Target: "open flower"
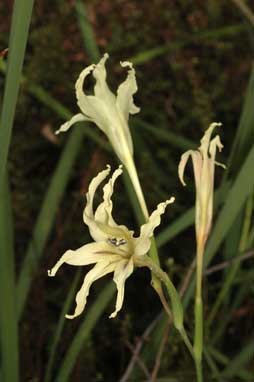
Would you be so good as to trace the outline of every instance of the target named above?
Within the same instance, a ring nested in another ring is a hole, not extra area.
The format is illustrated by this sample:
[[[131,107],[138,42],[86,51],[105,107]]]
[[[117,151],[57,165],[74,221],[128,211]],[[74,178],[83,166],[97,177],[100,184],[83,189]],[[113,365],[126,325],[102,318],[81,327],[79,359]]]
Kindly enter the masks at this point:
[[[211,139],[212,132],[216,126],[221,126],[221,123],[212,123],[206,131],[201,141],[201,144],[198,150],[189,150],[182,155],[181,158],[178,169],[179,178],[184,186],[186,185],[184,179],[184,172],[187,161],[191,156],[193,164],[195,181],[196,191],[196,216],[195,220],[197,241],[205,245],[212,223],[213,205],[214,183],[214,169],[216,164],[225,168],[225,166],[215,161],[216,149],[220,151],[222,150],[223,146],[218,135]]]
[[[162,214],[164,213],[166,206],[174,201],[173,197],[163,203],[158,204],[156,209],[149,218],[146,224],[141,226],[139,237],[133,237],[134,232],[129,230],[126,226],[117,224],[112,217],[112,197],[115,181],[122,172],[121,166],[115,171],[110,179],[103,189],[103,200],[94,213],[93,206],[93,202],[95,193],[98,187],[106,178],[109,174],[111,166],[107,166],[107,168],[98,174],[91,182],[86,196],[87,202],[83,215],[83,220],[88,227],[91,235],[95,242],[87,244],[76,250],[68,250],[48,273],[49,276],[54,276],[62,264],[66,263],[71,265],[80,266],[94,264],[96,265],[86,274],[83,284],[76,297],[76,308],[73,315],[66,315],[66,317],[71,319],[81,314],[85,307],[90,287],[94,281],[109,273],[114,272],[113,279],[118,290],[115,310],[110,316],[110,318],[115,317],[122,307],[124,296],[125,281],[132,273],[135,266],[140,266],[140,260],[149,250],[151,244],[150,239],[153,234],[154,229],[160,224]]]
[[[104,55],[97,65],[93,64],[84,69],[81,73],[75,85],[76,91],[77,103],[82,113],[74,115],[68,122],[64,123],[56,133],[67,131],[71,126],[77,122],[84,121],[94,122],[107,136],[121,162],[125,163],[133,153],[133,146],[131,136],[128,125],[129,114],[136,114],[140,109],[133,103],[133,94],[137,92],[137,87],[135,74],[135,70],[130,62],[121,62],[121,66],[129,68],[127,78],[118,88],[117,95],[114,95],[109,88],[106,81],[106,74],[105,63],[108,58],[108,53]],[[86,95],[83,89],[84,82],[86,78],[91,72],[95,80],[94,95]]]

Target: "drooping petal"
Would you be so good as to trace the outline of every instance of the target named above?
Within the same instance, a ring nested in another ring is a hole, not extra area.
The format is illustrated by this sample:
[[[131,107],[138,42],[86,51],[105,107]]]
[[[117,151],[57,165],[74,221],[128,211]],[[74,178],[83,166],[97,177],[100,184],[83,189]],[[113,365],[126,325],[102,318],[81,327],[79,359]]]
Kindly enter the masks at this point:
[[[156,209],[150,216],[148,222],[141,226],[141,230],[139,238],[135,239],[136,243],[135,244],[135,254],[139,256],[139,255],[143,255],[147,253],[150,247],[151,241],[150,243],[150,238],[153,234],[154,229],[160,224],[161,220],[161,216],[165,211],[167,205],[173,203],[175,199],[176,198],[172,197],[170,199],[165,202],[158,204],[157,208]]]
[[[48,276],[54,277],[60,267],[65,263],[71,265],[77,266],[81,266],[107,261],[109,262],[114,261],[121,260],[121,255],[117,252],[117,248],[111,245],[104,241],[102,242],[96,242],[87,244],[76,250],[69,250],[65,252],[52,269],[48,271]]]
[[[135,71],[133,67],[132,63],[126,61],[120,63],[122,67],[129,67],[128,74],[126,80],[118,87],[117,94],[117,98],[116,103],[119,110],[120,110],[124,117],[127,122],[130,114],[135,114],[139,112],[140,108],[135,105],[133,100],[133,96],[137,91],[138,90],[136,80]]]
[[[94,195],[98,187],[102,182],[109,174],[110,170],[110,166],[107,166],[107,168],[99,173],[91,182],[89,186],[88,191],[86,195],[87,203],[83,213],[83,219],[85,223],[89,228],[90,233],[92,237],[95,241],[99,241],[106,240],[107,236],[96,223],[94,216],[93,205]]]
[[[115,311],[108,317],[110,318],[114,318],[121,309],[123,304],[124,297],[125,283],[128,277],[132,274],[134,269],[133,260],[131,257],[129,260],[123,260],[117,264],[117,266],[114,273],[114,277],[113,279],[116,284],[118,293],[117,294],[117,298],[116,302]]]
[[[178,175],[181,182],[185,187],[186,185],[186,184],[184,180],[184,173],[187,162],[190,156],[192,159],[194,169],[194,173],[196,184],[198,184],[200,178],[202,167],[202,158],[201,154],[197,151],[193,150],[189,150],[182,154],[178,167]]]
[[[79,291],[76,296],[76,307],[74,313],[71,315],[65,315],[66,318],[71,319],[75,318],[76,317],[82,313],[85,307],[90,288],[93,282],[109,273],[113,272],[116,266],[116,263],[110,263],[106,260],[104,261],[96,264],[93,269],[88,272],[84,279],[83,285]]]
[[[74,115],[70,120],[61,125],[59,129],[54,133],[57,134],[58,134],[62,132],[66,132],[71,126],[78,122],[85,121],[90,121],[90,119],[82,114],[80,113],[75,115]]]

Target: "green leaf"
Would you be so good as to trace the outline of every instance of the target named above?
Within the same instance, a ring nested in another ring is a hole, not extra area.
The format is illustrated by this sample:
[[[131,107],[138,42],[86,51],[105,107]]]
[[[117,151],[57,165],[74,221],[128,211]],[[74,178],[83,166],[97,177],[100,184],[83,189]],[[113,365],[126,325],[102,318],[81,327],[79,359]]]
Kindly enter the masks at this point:
[[[70,321],[66,320],[65,315],[69,312],[74,296],[76,292],[77,286],[81,276],[81,269],[80,267],[77,271],[71,287],[69,291],[66,299],[63,306],[57,326],[53,337],[52,343],[50,347],[49,361],[48,361],[45,374],[44,382],[48,382],[52,381],[52,369],[53,365],[56,355],[57,347],[60,341],[61,335],[63,331],[66,322]]]
[[[33,0],[28,0],[25,2],[21,0],[15,0],[12,19],[9,47],[7,71],[2,109],[0,121],[0,140],[1,144],[0,157],[0,183],[3,182],[11,137],[13,123],[18,94],[25,51],[33,6]]]
[[[115,292],[115,287],[111,281],[103,290],[97,298],[91,307],[85,315],[85,317],[78,330],[67,352],[61,365],[60,365],[58,374],[56,378],[56,382],[66,382],[70,380],[70,375],[72,370],[75,365],[76,360],[80,352],[82,347],[85,342],[89,337],[98,320],[107,307]]]
[[[247,372],[246,367],[247,364],[253,360],[254,352],[254,342],[252,338],[249,343],[235,356],[224,370],[221,375],[223,377],[227,377],[227,378],[238,375],[240,373],[241,373],[243,369],[246,373]],[[247,376],[248,377],[252,379],[253,375],[250,371]]]
[[[1,301],[0,324],[1,368],[1,380],[6,381],[17,382],[19,379],[19,361],[18,338],[18,328],[16,310],[16,299],[15,276],[14,253],[14,248],[13,227],[11,205],[10,194],[6,180],[0,190],[0,297]]]
[[[84,128],[82,129],[73,129],[69,137],[55,171],[45,197],[38,217],[34,228],[33,235],[28,247],[22,266],[18,281],[17,290],[17,307],[18,317],[21,317],[32,280],[35,271],[38,265],[39,260],[43,253],[49,235],[54,223],[55,217],[57,212],[67,184],[71,174],[72,168],[82,144],[82,140],[84,133]]]

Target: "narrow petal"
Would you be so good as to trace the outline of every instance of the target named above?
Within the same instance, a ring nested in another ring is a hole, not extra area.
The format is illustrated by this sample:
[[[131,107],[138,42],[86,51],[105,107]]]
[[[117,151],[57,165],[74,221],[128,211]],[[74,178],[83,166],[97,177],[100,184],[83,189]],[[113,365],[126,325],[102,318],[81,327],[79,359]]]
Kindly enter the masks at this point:
[[[96,66],[93,72],[93,75],[96,81],[94,89],[94,93],[96,97],[100,99],[107,104],[107,106],[111,107],[115,107],[115,104],[116,98],[109,88],[106,81],[106,71],[105,64],[109,57],[109,56],[106,52],[103,57]]]
[[[116,248],[106,242],[96,242],[87,244],[76,250],[69,250],[65,252],[52,269],[48,271],[48,276],[54,277],[60,267],[65,263],[70,265],[79,266],[83,266],[100,262],[105,261],[105,260],[109,262],[114,261],[121,260],[121,254],[118,253]]]
[[[220,166],[224,168],[226,168],[226,166],[225,165],[215,161],[216,153],[216,151],[217,147],[220,153],[224,146],[223,145],[221,142],[219,135],[216,135],[212,140],[210,144],[209,151],[211,158],[211,159],[214,163],[215,164]]]
[[[190,156],[191,156],[193,164],[195,181],[196,185],[198,186],[200,182],[200,178],[201,174],[203,160],[201,154],[197,151],[193,150],[189,150],[182,154],[178,168],[178,175],[181,182],[185,187],[187,185],[186,184],[184,180],[184,173],[187,162]]]
[[[137,91],[137,86],[135,72],[132,63],[125,61],[126,62],[121,62],[121,66],[124,67],[129,67],[128,74],[126,79],[119,87],[117,91],[117,98],[116,102],[117,106],[122,113],[126,121],[128,121],[129,115],[130,114],[135,114],[139,112],[140,108],[135,105],[133,100],[133,96]]]
[[[110,166],[107,166],[107,168],[99,173],[91,182],[89,186],[88,191],[86,195],[87,203],[83,213],[83,219],[85,223],[89,228],[90,233],[92,237],[95,241],[102,241],[107,239],[107,236],[96,223],[95,221],[93,209],[93,205],[94,195],[98,187],[109,174],[110,170]]]
[[[98,207],[95,213],[95,220],[98,227],[110,237],[113,238],[113,237],[130,241],[132,237],[134,232],[129,230],[126,226],[122,225],[118,225],[114,220],[112,216],[112,212],[113,204],[111,199],[114,189],[114,185],[116,180],[122,173],[122,165],[120,165],[118,169],[114,171],[112,176],[104,187],[103,190],[103,201]],[[128,249],[124,247],[120,248],[124,250]]]
[[[158,204],[157,208],[156,209],[150,216],[148,222],[141,226],[141,230],[139,238],[136,239],[135,252],[136,255],[143,255],[147,253],[150,247],[150,238],[153,234],[154,229],[160,224],[161,220],[161,216],[165,211],[167,205],[173,203],[175,199],[176,198],[172,197],[170,199],[165,202]]]
[[[107,224],[112,226],[116,226],[116,224],[113,219],[112,216],[112,206],[113,206],[111,198],[114,190],[114,185],[117,178],[123,173],[122,166],[121,164],[118,169],[114,171],[114,172],[112,176],[104,187],[103,190],[103,201],[98,207],[95,213],[95,220],[100,222],[104,224]]]
[[[75,115],[74,115],[70,120],[61,125],[59,129],[54,133],[57,134],[58,134],[62,132],[66,132],[71,126],[78,122],[85,121],[89,121],[91,120],[82,114],[80,113]]]
[[[223,125],[220,123],[214,122],[212,123],[211,123],[209,127],[205,132],[205,133],[200,142],[201,142],[201,144],[199,148],[199,149],[204,159],[207,155],[208,157],[208,152],[211,139],[211,138],[214,128]]]
[[[81,110],[83,114],[93,122],[106,134],[108,134],[108,128],[110,119],[110,115],[108,113],[104,100],[92,95],[86,95],[83,89],[85,79],[97,66],[93,64],[86,68],[81,72],[75,85],[76,91],[77,103]]]
[[[189,150],[182,154],[178,167],[178,175],[181,182],[185,187],[186,185],[186,184],[184,180],[184,173],[187,162],[189,158],[192,154],[195,151],[191,150]]]
[[[85,277],[83,284],[76,296],[76,307],[74,313],[71,315],[66,315],[65,317],[69,319],[72,319],[76,317],[82,313],[85,307],[90,288],[93,282],[109,273],[113,272],[116,266],[116,263],[109,263],[108,261],[104,261],[95,265],[93,269],[89,271]]]
[[[131,260],[126,261],[124,260],[119,263],[118,264],[115,270],[113,279],[116,284],[118,293],[117,294],[117,298],[116,302],[115,311],[108,317],[110,318],[114,318],[121,309],[123,304],[124,297],[125,283],[128,277],[133,273],[134,267],[132,258],[129,259]]]

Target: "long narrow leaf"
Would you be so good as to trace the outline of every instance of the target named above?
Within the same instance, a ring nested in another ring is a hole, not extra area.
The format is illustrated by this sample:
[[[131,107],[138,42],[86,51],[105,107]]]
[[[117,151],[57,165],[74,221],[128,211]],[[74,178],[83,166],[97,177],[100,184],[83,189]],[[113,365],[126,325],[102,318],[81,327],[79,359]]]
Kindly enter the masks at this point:
[[[63,153],[54,173],[46,195],[43,202],[42,207],[36,222],[32,239],[30,243],[25,257],[23,263],[19,277],[17,288],[17,298],[18,308],[17,306],[18,317],[20,318],[22,313],[32,279],[34,273],[45,246],[54,222],[55,216],[59,206],[72,170],[73,165],[81,147],[84,130],[78,128],[73,130],[64,149]]]
[[[66,321],[68,322],[65,317],[65,313],[66,315],[70,309],[71,305],[73,301],[73,298],[76,292],[77,286],[80,279],[81,273],[81,269],[78,269],[77,271],[71,287],[68,294],[63,306],[57,326],[55,332],[52,343],[50,349],[49,361],[48,361],[46,370],[45,375],[44,382],[48,382],[52,381],[52,369],[53,365],[56,355],[57,347],[59,343],[61,335],[65,325]]]
[[[17,382],[19,379],[18,332],[18,328],[16,310],[16,298],[15,277],[14,254],[13,241],[14,243],[13,232],[12,213],[11,209],[10,194],[7,183],[5,180],[5,184],[0,188],[0,298],[1,302],[0,323],[1,364],[2,368],[1,372],[3,381]]]
[[[89,337],[98,320],[106,308],[113,296],[115,289],[114,285],[110,282],[104,289],[96,299],[92,306],[86,314],[84,320],[80,326],[71,344],[61,365],[60,364],[59,372],[56,379],[57,382],[66,382],[70,380],[69,378],[72,370],[75,365],[76,360],[79,354],[81,349],[85,342]]]
[[[13,123],[21,75],[24,57],[32,11],[33,5],[33,0],[28,0],[25,2],[21,0],[16,0],[14,4],[9,47],[9,55],[8,59],[7,72],[2,109],[0,123],[0,141],[1,145],[0,156],[0,185],[4,180],[4,175],[8,154],[11,137]]]
[[[239,371],[243,370],[247,371],[246,369],[246,365],[253,360],[254,352],[254,342],[252,338],[250,341],[228,365],[225,369],[221,375],[224,377],[231,377],[238,374]],[[249,373],[249,378],[250,378],[254,375],[251,373]]]
[[[242,32],[248,28],[242,24],[228,26],[221,28],[217,28],[214,30],[210,30],[196,33],[182,41],[179,42],[175,42],[161,46],[139,53],[128,60],[132,62],[136,65],[140,65],[159,57],[169,52],[171,52],[184,47],[189,44],[202,41],[211,40],[216,40],[221,39],[228,36],[233,36]]]

